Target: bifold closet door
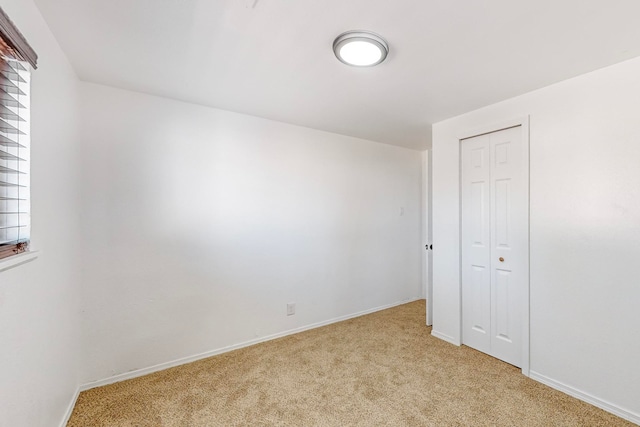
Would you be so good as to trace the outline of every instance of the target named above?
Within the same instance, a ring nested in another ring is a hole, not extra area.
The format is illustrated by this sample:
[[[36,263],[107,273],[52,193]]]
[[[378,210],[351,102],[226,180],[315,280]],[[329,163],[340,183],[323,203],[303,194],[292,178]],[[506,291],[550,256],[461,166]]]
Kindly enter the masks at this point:
[[[467,139],[462,141],[462,273],[462,339],[464,344],[517,366],[521,365],[522,349],[522,317],[528,271],[527,237],[528,233],[527,192],[522,142],[521,127],[516,127]]]

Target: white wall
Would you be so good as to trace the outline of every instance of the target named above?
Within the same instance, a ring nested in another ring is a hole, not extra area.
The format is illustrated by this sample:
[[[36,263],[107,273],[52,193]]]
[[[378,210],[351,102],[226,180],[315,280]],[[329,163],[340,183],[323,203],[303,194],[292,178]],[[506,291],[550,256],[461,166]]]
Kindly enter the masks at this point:
[[[532,375],[560,387],[590,395],[603,407],[609,401],[611,409],[640,421],[640,309],[640,286],[636,264],[640,257],[640,80],[640,58],[597,71],[436,124],[433,128],[434,332],[460,342],[459,211],[459,132],[530,114],[530,169],[531,367]]]
[[[1,0],[0,5],[39,54],[39,67],[32,75],[31,121],[32,159],[32,246],[41,253],[35,261],[0,272],[0,425],[16,427],[56,426],[61,423],[78,387],[79,337],[77,238],[78,210],[76,185],[77,181],[77,79],[32,0]]]
[[[421,152],[91,84],[81,84],[82,121],[84,125],[82,218],[84,245],[82,338],[86,349],[83,382],[93,381],[346,315],[421,296]],[[286,317],[286,303],[297,302],[297,315]]]

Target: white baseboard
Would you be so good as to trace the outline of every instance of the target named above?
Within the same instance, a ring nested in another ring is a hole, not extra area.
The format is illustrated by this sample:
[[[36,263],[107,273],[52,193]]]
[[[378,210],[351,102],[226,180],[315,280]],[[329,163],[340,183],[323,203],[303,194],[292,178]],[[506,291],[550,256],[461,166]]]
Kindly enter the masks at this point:
[[[60,425],[60,427],[66,427],[67,424],[71,416],[77,400],[80,392],[80,388],[77,388],[69,404],[64,416]]]
[[[620,417],[633,423],[640,425],[640,415],[619,407],[616,405],[596,397],[588,393],[584,392],[531,370],[530,373],[530,378],[557,390],[597,407]]]
[[[459,346],[461,345],[460,341],[450,336],[432,329],[431,335],[435,337],[450,343],[454,345]]]
[[[263,337],[228,346],[198,354],[155,365],[150,367],[135,370],[96,381],[87,383],[80,386],[80,391],[83,391],[102,386],[138,377],[177,366],[183,365],[189,363],[224,353],[275,339],[309,330],[361,316],[423,299],[419,297],[413,297],[405,300],[382,306],[335,318]]]

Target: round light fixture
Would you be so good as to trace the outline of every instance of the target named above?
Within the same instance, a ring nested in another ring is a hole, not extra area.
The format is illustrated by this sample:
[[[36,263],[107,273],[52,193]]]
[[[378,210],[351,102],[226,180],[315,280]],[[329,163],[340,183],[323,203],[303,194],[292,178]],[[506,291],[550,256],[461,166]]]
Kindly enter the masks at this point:
[[[385,40],[377,34],[367,31],[357,30],[343,33],[336,38],[333,44],[333,49],[336,56],[340,61],[348,65],[362,67],[374,66],[379,64],[384,61],[389,52],[389,47]]]

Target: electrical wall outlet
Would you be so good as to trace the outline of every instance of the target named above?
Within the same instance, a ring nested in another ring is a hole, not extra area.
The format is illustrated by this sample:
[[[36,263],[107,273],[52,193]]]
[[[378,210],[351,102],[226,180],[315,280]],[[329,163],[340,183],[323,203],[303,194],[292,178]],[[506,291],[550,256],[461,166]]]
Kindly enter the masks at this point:
[[[287,306],[287,316],[290,316],[295,314],[295,303],[288,303]]]

